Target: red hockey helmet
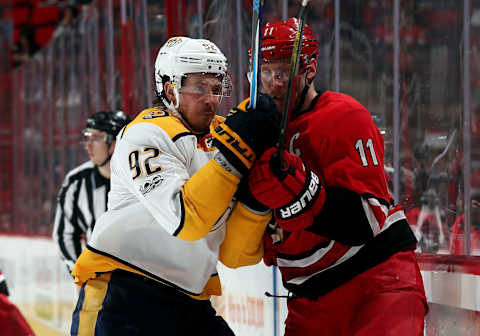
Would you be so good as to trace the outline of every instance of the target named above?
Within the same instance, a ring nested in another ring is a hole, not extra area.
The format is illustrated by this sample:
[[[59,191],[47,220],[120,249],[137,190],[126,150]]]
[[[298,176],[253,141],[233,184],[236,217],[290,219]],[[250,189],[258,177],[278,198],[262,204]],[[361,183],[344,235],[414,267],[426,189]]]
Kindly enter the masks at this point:
[[[267,22],[263,28],[262,37],[262,61],[266,62],[278,59],[287,58],[291,58],[293,51],[296,35],[299,23],[297,18],[291,18],[285,21],[280,21],[271,23]],[[309,26],[305,23],[300,56],[301,61],[300,65],[303,69],[310,61],[310,59],[318,57],[318,42]],[[251,64],[252,50],[250,46],[248,51]]]

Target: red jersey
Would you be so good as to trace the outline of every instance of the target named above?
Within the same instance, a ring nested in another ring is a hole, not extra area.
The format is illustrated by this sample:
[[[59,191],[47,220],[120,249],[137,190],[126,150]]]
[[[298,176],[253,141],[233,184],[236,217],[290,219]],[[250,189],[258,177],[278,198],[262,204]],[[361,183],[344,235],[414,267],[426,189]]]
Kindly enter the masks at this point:
[[[465,215],[463,214],[457,218],[453,226],[450,238],[449,253],[453,255],[465,255],[465,228],[464,230],[465,222]],[[470,232],[470,249],[471,247],[470,255],[480,255],[480,230],[471,227]]]
[[[33,336],[34,334],[32,330],[18,309],[8,298],[9,292],[6,284],[5,277],[0,269],[0,335],[5,336]]]
[[[384,170],[384,141],[368,110],[352,97],[339,93],[327,91],[317,96],[308,110],[295,115],[289,123],[286,134],[286,145],[289,151],[301,157],[306,167],[318,175],[325,190],[326,200],[323,208],[315,218],[314,224],[305,230],[287,233],[283,241],[274,244],[267,233],[265,241],[265,263],[279,265],[285,287],[298,296],[317,297],[323,294],[383,261],[398,251],[415,248],[416,240],[409,226],[401,206],[395,204],[388,190]]]

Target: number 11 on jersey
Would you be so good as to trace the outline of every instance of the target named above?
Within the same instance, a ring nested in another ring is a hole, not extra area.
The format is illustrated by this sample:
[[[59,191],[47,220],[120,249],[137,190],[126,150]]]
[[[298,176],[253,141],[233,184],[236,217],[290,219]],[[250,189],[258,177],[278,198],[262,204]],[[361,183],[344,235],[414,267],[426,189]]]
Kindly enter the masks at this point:
[[[364,167],[368,166],[368,162],[367,160],[365,151],[363,141],[362,139],[358,139],[355,144],[355,148],[359,153],[362,163]],[[373,144],[373,142],[371,138],[369,138],[366,143],[367,150],[368,149],[369,149],[372,159],[373,164],[378,167],[378,162],[377,158]]]

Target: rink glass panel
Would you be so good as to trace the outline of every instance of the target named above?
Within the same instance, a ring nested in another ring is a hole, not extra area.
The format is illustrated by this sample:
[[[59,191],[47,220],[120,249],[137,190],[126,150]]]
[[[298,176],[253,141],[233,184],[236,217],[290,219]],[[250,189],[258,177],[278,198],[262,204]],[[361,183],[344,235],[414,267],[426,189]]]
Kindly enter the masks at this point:
[[[12,120],[10,140],[14,148],[10,162],[12,171],[16,172],[11,179],[2,174],[2,178],[12,184],[2,196],[10,199],[1,209],[2,225],[0,231],[5,232],[51,236],[57,195],[67,172],[88,159],[79,137],[87,117],[101,110],[123,109],[132,116],[149,105],[151,80],[147,57],[148,49],[145,1],[124,2],[125,20],[121,21],[122,4],[108,0],[95,2],[84,8],[71,26],[55,37],[28,62],[12,71],[13,94],[9,97],[1,96],[12,104]],[[144,69],[144,71],[133,71],[133,69]],[[128,80],[121,81],[122,76]]]
[[[10,56],[13,47],[10,33],[13,26],[13,21],[11,15],[11,0],[2,1],[3,9],[0,13],[0,47],[3,51],[0,55],[0,102],[3,111],[0,115],[0,193],[0,232],[10,231],[13,227],[13,196],[14,182],[12,178],[14,170],[12,163],[14,154],[13,143],[13,107],[14,102],[12,98],[13,86],[13,80],[11,71]]]
[[[441,254],[478,254],[480,183],[480,7],[479,1],[434,0],[311,0],[307,21],[319,41],[318,73],[315,82],[318,88],[340,91],[352,95],[368,108],[379,129],[384,133],[386,171],[391,192],[405,208],[410,224],[420,240],[418,251],[433,253],[435,258],[442,258]],[[234,89],[230,98],[223,99],[219,113],[224,114],[248,95],[249,87],[245,74],[248,69],[248,51],[251,35],[251,1],[217,0],[142,0],[106,0],[94,2],[83,10],[71,27],[54,39],[28,63],[10,72],[2,70],[2,117],[1,150],[0,232],[51,236],[56,196],[67,171],[88,159],[78,140],[86,117],[102,109],[122,109],[132,117],[152,102],[152,72],[156,53],[167,38],[178,34],[212,39],[227,56]],[[452,304],[443,298],[455,288],[454,299],[473,292],[463,287],[466,278],[479,276],[475,270],[457,270],[458,265],[469,264],[476,258],[448,257],[447,261],[436,261],[430,269],[426,260],[433,256],[422,252],[419,257],[432,310],[427,321],[427,335],[434,335],[464,324],[462,320],[474,321],[480,308]],[[298,14],[298,1],[266,1],[265,20],[283,19]],[[11,49],[11,39],[5,36],[9,29],[0,30],[2,44]],[[458,277],[452,281],[434,281],[438,275]],[[280,316],[277,324],[280,331],[284,316]],[[471,5],[464,17],[464,3]],[[8,16],[0,23],[8,27]]]
[[[466,240],[461,230],[452,234],[454,224],[464,213],[472,235],[476,235],[477,215],[471,199],[475,201],[480,191],[478,124],[479,88],[478,71],[478,31],[480,24],[478,3],[472,2],[468,51],[464,39],[463,2],[447,0],[437,1],[330,1],[312,1],[307,20],[319,40],[318,74],[315,83],[320,88],[340,91],[352,95],[368,108],[385,137],[385,160],[392,194],[404,205],[411,225],[420,241],[419,252],[451,253],[452,238]],[[4,207],[5,231],[49,235],[52,226],[56,195],[66,172],[87,159],[85,152],[78,142],[85,117],[101,109],[123,109],[132,116],[149,105],[153,97],[151,72],[156,51],[169,35],[175,33],[211,39],[223,50],[229,61],[234,90],[231,97],[223,99],[219,112],[223,114],[247,96],[249,85],[246,79],[251,28],[251,3],[235,1],[181,1],[176,8],[169,2],[151,1],[97,1],[84,9],[71,27],[51,41],[31,62],[13,72],[15,91],[10,100],[15,115],[11,129],[16,133],[10,139],[15,145],[13,165],[17,174],[11,181],[5,178],[6,193],[14,208]],[[298,12],[297,2],[289,1],[266,2],[264,21],[286,18]],[[471,111],[467,138],[464,131],[465,110]],[[167,11],[176,15],[175,26],[168,25]],[[469,191],[464,186],[465,171],[470,171]],[[455,253],[475,253],[475,244],[471,242],[471,252],[455,250]],[[469,55],[469,72],[465,69],[464,55]],[[14,212],[13,224],[8,219],[8,212]],[[466,86],[464,74],[468,72],[470,79]],[[469,102],[464,98],[467,90],[470,94]],[[468,208],[463,204],[468,192]],[[335,6],[338,2],[340,6],[337,16]],[[14,182],[16,197],[11,194]]]

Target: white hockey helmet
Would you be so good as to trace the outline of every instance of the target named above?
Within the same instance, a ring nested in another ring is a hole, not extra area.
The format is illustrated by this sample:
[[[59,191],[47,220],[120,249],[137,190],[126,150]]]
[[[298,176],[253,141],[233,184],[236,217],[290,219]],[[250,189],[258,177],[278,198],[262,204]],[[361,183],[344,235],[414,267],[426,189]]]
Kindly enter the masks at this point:
[[[176,111],[179,104],[179,97],[178,93],[182,85],[182,78],[188,74],[193,73],[200,73],[217,74],[222,77],[223,91],[228,90],[229,81],[226,76],[227,72],[227,61],[225,56],[213,42],[205,39],[194,39],[186,37],[172,37],[162,46],[158,53],[155,63],[155,85],[157,94],[167,108]],[[174,85],[174,91],[176,98],[176,102],[175,107],[167,98],[164,92],[164,82],[168,81]]]

